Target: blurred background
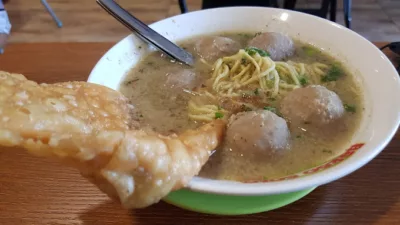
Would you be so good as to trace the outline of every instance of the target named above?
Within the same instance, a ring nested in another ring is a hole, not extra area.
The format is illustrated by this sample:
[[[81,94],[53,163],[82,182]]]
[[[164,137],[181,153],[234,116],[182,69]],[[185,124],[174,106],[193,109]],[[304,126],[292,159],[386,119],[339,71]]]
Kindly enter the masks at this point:
[[[47,0],[50,5],[63,24],[63,28],[58,28],[51,16],[42,4],[40,0],[9,0],[5,7],[10,19],[12,26],[11,34],[9,38],[9,42],[84,42],[115,42],[130,33],[130,32],[96,4],[95,0]],[[353,20],[351,29],[372,41],[400,41],[400,0],[353,0],[351,11]],[[174,15],[180,14],[180,10],[178,0],[118,0],[117,2],[137,17],[147,23],[151,23]],[[297,0],[296,8],[318,8],[321,4],[321,0]],[[186,0],[189,12],[201,9],[202,5],[202,0]],[[343,1],[338,0],[337,15],[337,22],[344,25],[343,6]],[[278,3],[282,4],[282,0]]]

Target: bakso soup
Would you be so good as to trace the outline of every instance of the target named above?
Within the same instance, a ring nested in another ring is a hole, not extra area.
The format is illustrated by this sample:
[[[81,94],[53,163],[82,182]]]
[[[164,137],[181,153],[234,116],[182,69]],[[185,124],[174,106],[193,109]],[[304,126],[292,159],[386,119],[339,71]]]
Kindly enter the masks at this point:
[[[191,38],[177,43],[195,56],[195,65],[191,68],[173,61],[159,52],[154,52],[148,55],[129,72],[120,86],[120,90],[130,101],[134,108],[132,116],[142,129],[155,131],[165,135],[178,134],[218,119],[227,121],[226,131],[222,143],[213,152],[210,158],[201,170],[199,176],[206,178],[247,182],[274,179],[297,173],[321,164],[342,153],[349,143],[359,126],[364,109],[361,88],[356,76],[348,71],[338,60],[310,44],[302,42],[285,34],[273,32],[257,33],[237,33],[215,34]]]

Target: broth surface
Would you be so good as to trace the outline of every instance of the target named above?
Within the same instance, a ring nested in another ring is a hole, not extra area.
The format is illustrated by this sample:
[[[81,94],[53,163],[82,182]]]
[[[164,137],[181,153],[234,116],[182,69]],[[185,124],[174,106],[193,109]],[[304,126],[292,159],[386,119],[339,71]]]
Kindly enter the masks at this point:
[[[360,86],[355,77],[334,58],[310,45],[294,39],[296,51],[294,55],[284,60],[306,63],[320,62],[329,65],[339,65],[344,74],[334,85],[330,84],[324,85],[330,90],[335,92],[345,104],[356,106],[355,112],[345,112],[339,123],[332,126],[327,130],[321,130],[317,132],[309,132],[311,125],[305,124],[301,127],[294,127],[289,125],[291,135],[290,150],[284,154],[276,157],[261,158],[251,151],[245,154],[236,152],[235,149],[229,149],[222,145],[215,151],[198,176],[216,179],[221,179],[241,181],[260,181],[266,179],[273,179],[297,173],[321,164],[342,153],[349,143],[359,126],[364,109]],[[211,75],[211,67],[201,61],[194,51],[194,43],[201,37],[196,37],[184,41],[178,44],[194,55],[197,63],[191,68],[175,62],[158,52],[151,53],[134,67],[121,84],[120,91],[131,100],[135,108],[133,116],[138,122],[141,129],[151,129],[162,134],[178,133],[198,126],[202,123],[191,121],[188,116],[188,103],[192,96],[191,90],[183,90],[169,86],[167,81],[181,69],[196,73],[196,86],[201,86]],[[227,34],[218,34],[238,41],[243,49],[250,38],[254,37],[254,33],[243,33]],[[274,107],[279,107],[280,99],[276,99],[269,104]]]

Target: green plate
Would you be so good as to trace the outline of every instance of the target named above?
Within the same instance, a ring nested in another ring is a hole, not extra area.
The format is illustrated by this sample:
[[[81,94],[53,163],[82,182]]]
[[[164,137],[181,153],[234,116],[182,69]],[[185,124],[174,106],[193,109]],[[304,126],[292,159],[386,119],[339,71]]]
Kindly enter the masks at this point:
[[[235,196],[211,194],[195,192],[185,189],[177,191],[171,193],[165,198],[163,200],[168,203],[187,210],[203,213],[221,215],[239,215],[259,213],[276,209],[294,202],[305,196],[315,189],[315,187],[313,188],[290,193],[262,196]]]

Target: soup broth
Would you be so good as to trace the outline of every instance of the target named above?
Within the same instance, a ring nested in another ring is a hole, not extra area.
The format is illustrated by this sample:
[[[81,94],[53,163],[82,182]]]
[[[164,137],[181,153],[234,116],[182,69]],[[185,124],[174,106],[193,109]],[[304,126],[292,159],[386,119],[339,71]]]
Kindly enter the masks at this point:
[[[364,109],[360,86],[356,77],[335,59],[326,53],[308,44],[294,39],[295,53],[280,61],[289,61],[307,64],[320,63],[336,69],[343,75],[333,82],[321,82],[321,85],[336,93],[343,103],[346,110],[340,121],[328,127],[313,132],[313,124],[305,123],[298,127],[288,123],[290,134],[290,148],[282,154],[272,155],[266,157],[261,157],[255,152],[250,149],[244,153],[228,147],[224,143],[214,152],[198,176],[209,178],[242,181],[259,181],[267,179],[273,179],[293,174],[321,164],[340,154],[348,146],[360,123]],[[207,62],[200,57],[196,51],[196,43],[201,37],[193,37],[178,44],[195,56],[195,64],[193,68],[175,62],[159,52],[154,52],[148,55],[132,69],[120,86],[120,91],[130,99],[135,108],[133,115],[134,119],[138,122],[137,126],[141,129],[150,129],[163,134],[179,133],[185,130],[195,128],[205,122],[193,120],[189,116],[188,103],[194,96],[194,90],[199,87],[212,91],[207,81],[213,74],[213,62]],[[250,33],[225,33],[217,35],[230,38],[240,45],[240,49],[245,49],[248,41],[258,34]],[[278,97],[269,97],[267,108],[279,109],[282,98]],[[189,73],[191,87],[180,88],[178,83],[187,79]],[[307,80],[300,80],[303,86],[309,85]],[[255,110],[245,108],[241,111]],[[258,89],[253,90],[257,96]]]

